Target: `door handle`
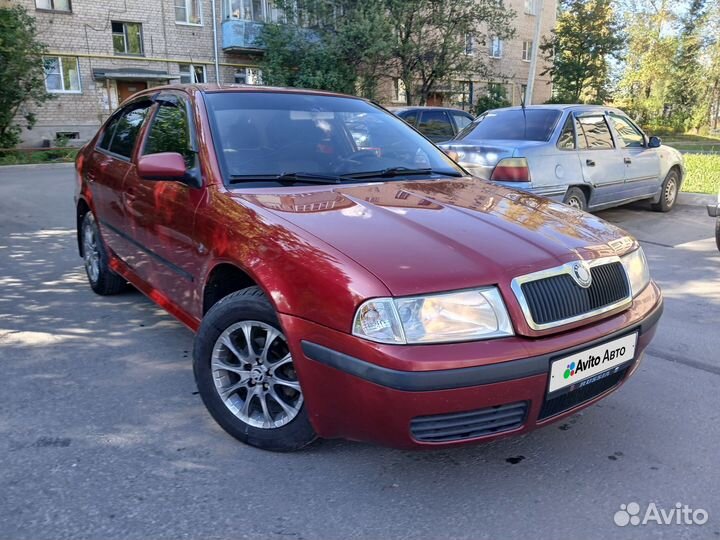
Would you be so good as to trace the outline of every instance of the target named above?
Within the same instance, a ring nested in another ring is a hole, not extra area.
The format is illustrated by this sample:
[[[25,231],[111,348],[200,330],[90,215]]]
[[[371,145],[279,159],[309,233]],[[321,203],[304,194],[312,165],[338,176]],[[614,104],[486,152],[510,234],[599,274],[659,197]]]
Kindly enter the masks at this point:
[[[631,158],[627,157],[624,158],[624,163],[629,165],[629,164],[633,163],[632,162]]]
[[[590,167],[594,167],[596,165],[594,160],[588,159],[586,161],[586,165]]]

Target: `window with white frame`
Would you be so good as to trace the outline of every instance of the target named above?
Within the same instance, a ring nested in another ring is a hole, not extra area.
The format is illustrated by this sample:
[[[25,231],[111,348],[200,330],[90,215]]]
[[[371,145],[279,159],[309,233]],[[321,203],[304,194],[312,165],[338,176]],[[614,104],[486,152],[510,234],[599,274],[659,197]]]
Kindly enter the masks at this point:
[[[474,39],[472,35],[473,34],[465,34],[465,54],[470,55],[474,53]]]
[[[197,84],[206,83],[205,66],[203,65],[185,64],[179,64],[180,82],[186,84],[199,83]]]
[[[200,0],[175,0],[175,19],[176,23],[194,25],[202,25],[202,9]]]
[[[489,56],[493,58],[501,58],[503,49],[503,41],[499,37],[493,36],[495,37],[491,37],[489,44]]]
[[[536,15],[537,13],[537,1],[543,1],[541,0],[524,0],[524,12],[527,14],[532,15]]]
[[[71,12],[71,5],[70,0],[35,0],[36,9],[43,10],[58,11]]]
[[[78,57],[46,56],[43,59],[45,75],[45,82],[46,90],[51,93],[81,93]]]
[[[398,102],[406,102],[406,87],[404,81],[400,78],[394,78],[393,82],[394,84],[394,92],[393,101]]]
[[[257,68],[243,68],[236,71],[234,79],[236,84],[259,85],[263,84],[262,74],[262,70]]]
[[[276,0],[223,0],[224,19],[230,19],[261,22],[273,22],[278,23],[285,22],[285,15],[283,11]]]
[[[533,42],[532,40],[529,41],[525,40],[527,41],[523,41],[522,56],[522,60],[525,61],[530,61],[531,59],[532,54]]]

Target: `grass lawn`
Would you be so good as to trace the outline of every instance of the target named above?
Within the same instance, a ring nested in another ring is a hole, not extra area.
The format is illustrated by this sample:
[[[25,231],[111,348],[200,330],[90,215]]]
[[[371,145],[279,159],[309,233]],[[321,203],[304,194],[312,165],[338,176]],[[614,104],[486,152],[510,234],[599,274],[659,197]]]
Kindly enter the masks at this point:
[[[73,162],[78,151],[78,148],[61,148],[63,149],[39,151],[18,151],[0,152],[0,165],[10,165],[31,164],[61,162]]]
[[[673,147],[683,152],[706,153],[720,154],[720,138],[686,134],[675,134],[662,137],[663,143]]]
[[[689,192],[716,194],[720,191],[720,154],[684,154],[685,165],[687,170],[687,175],[682,187],[682,191]]]

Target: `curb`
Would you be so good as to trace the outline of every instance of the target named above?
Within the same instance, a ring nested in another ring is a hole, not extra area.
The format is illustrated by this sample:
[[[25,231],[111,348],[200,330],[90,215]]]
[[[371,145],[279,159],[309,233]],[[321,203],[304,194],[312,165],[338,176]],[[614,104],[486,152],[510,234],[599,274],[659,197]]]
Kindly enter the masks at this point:
[[[716,195],[681,192],[678,196],[677,204],[685,206],[700,206],[705,207],[712,204],[717,203],[718,199]]]
[[[74,166],[74,162],[60,162],[58,163],[45,163],[23,164],[4,165],[0,166],[0,171],[7,169],[20,168],[64,168],[69,166],[72,167]]]

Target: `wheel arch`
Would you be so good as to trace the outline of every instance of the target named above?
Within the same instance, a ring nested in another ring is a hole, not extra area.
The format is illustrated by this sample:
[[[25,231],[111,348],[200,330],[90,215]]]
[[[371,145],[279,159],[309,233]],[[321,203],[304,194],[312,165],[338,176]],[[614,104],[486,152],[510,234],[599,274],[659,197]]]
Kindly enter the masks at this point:
[[[233,263],[225,261],[221,261],[216,263],[209,271],[203,285],[202,292],[202,315],[204,316],[209,310],[214,305],[220,300],[231,293],[253,286],[257,286],[264,290],[269,301],[274,304],[272,298],[257,280],[239,266]]]
[[[84,198],[80,198],[77,203],[76,208],[76,232],[78,252],[81,257],[84,256],[81,235],[82,222],[86,214],[91,211],[90,206]]]

